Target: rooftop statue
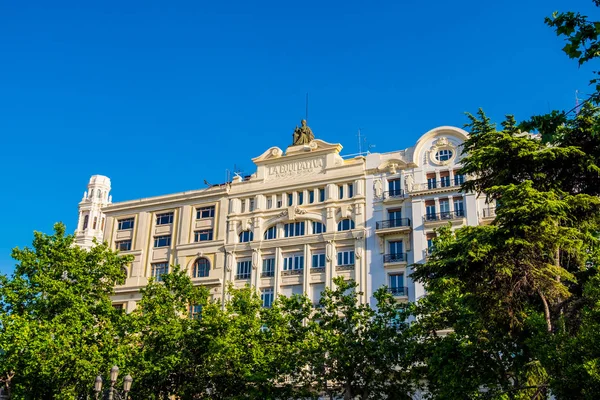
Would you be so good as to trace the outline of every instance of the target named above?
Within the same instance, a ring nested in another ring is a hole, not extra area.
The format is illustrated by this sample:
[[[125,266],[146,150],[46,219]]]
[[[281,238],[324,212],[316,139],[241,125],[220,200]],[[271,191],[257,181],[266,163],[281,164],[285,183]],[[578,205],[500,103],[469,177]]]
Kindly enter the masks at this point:
[[[293,141],[292,145],[298,145],[307,144],[314,140],[314,135],[312,131],[306,124],[306,120],[304,118],[301,122],[301,127],[296,126],[293,135]]]

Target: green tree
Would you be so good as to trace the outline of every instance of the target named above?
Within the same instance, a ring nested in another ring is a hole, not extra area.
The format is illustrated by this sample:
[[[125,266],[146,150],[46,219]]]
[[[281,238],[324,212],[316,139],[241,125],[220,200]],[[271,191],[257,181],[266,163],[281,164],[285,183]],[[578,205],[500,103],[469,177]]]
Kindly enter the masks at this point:
[[[538,344],[556,343],[557,335],[575,336],[581,327],[581,308],[586,302],[582,294],[587,283],[597,274],[598,244],[597,234],[600,220],[600,202],[597,194],[600,178],[594,146],[588,146],[598,124],[597,109],[587,104],[580,114],[562,124],[549,138],[550,142],[522,133],[511,115],[504,121],[501,130],[496,130],[481,110],[478,117],[469,116],[471,135],[464,147],[463,173],[472,177],[462,188],[497,202],[495,222],[489,226],[466,227],[453,232],[447,229],[441,231],[432,257],[423,265],[415,265],[414,279],[423,283],[429,295],[417,308],[422,361],[426,364],[430,393],[437,398],[450,398],[458,392],[467,397],[528,398],[546,396],[557,380],[547,372],[557,370],[549,365],[559,349]],[[451,379],[451,369],[472,372],[467,379]],[[439,337],[438,330],[453,329],[447,336]],[[570,393],[571,398],[577,398],[577,393]]]
[[[354,281],[347,282],[341,277],[334,278],[335,288],[325,290],[319,304],[310,322],[310,344],[307,349],[308,373],[302,377],[308,386],[312,385],[314,393],[326,393],[330,398],[359,399],[409,399],[413,389],[408,378],[409,352],[405,335],[407,314],[404,305],[397,303],[384,287],[375,294],[378,303],[376,311],[369,306],[358,301],[360,293],[356,291],[357,285]]]
[[[125,333],[121,330],[123,314],[112,307],[111,300],[114,285],[124,281],[123,270],[131,259],[120,256],[104,244],[98,244],[88,251],[74,245],[74,236],[65,234],[65,225],[55,224],[53,236],[34,232],[33,248],[13,249],[12,257],[18,262],[12,277],[0,276],[0,375],[14,398],[41,398],[70,399],[90,392],[97,373],[107,373],[113,364],[123,365],[128,353],[121,340]]]
[[[170,272],[161,276],[161,282],[152,278],[146,287],[141,289],[142,299],[130,317],[131,331],[128,342],[134,351],[130,360],[131,366],[135,373],[135,383],[131,396],[150,399],[167,399],[174,394],[182,395],[182,399],[191,391],[199,390],[197,383],[203,380],[202,371],[198,370],[195,361],[202,358],[206,353],[208,345],[201,331],[200,321],[196,318],[190,318],[190,312],[205,309],[208,305],[208,290],[200,286],[194,286],[185,270],[176,265],[170,267]]]

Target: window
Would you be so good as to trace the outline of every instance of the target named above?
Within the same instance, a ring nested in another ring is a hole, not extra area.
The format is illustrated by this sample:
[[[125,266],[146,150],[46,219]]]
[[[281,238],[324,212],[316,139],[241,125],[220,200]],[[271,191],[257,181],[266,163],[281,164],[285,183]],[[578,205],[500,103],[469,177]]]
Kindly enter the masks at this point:
[[[342,185],[338,185],[338,190],[339,194],[338,195],[340,200],[344,198],[344,186]]]
[[[305,233],[305,222],[303,221],[301,222],[289,223],[284,225],[284,236],[286,237],[303,236]]]
[[[293,270],[300,270],[304,269],[304,256],[302,255],[291,255],[289,256],[285,256],[284,259],[284,264],[283,269],[284,271]]]
[[[162,247],[167,247],[171,245],[171,236],[169,235],[166,235],[162,236],[156,236],[154,239],[154,246],[155,248]]]
[[[355,261],[355,255],[353,250],[350,250],[346,251],[341,251],[337,253],[337,265],[340,266],[345,266],[354,265]]]
[[[246,210],[246,201],[243,199],[240,200],[241,204],[241,213],[244,213]]]
[[[454,211],[456,216],[459,217],[463,217],[464,215],[464,203],[463,198],[454,198],[453,202],[454,206]]]
[[[429,255],[433,251],[434,245],[434,240],[436,236],[435,234],[427,234],[427,254]]]
[[[241,232],[239,236],[239,241],[240,243],[244,243],[248,242],[253,241],[253,232],[249,230],[248,230]]]
[[[325,188],[320,188],[319,191],[319,202],[324,202],[325,200]]]
[[[277,195],[277,208],[281,208],[283,203],[282,202],[282,195]]]
[[[161,282],[163,279],[163,275],[168,273],[168,265],[165,261],[165,263],[155,263],[151,264],[151,275],[156,281]]]
[[[273,206],[273,200],[270,196],[267,200],[266,208],[269,209],[271,209]]]
[[[435,203],[429,203],[431,204],[426,204],[426,220],[430,221],[436,219],[436,212]]]
[[[388,210],[388,220],[391,221],[397,222],[399,225],[401,218],[402,220],[402,210],[400,209],[396,209],[392,210]],[[392,225],[395,226],[397,225]]]
[[[390,275],[389,276],[389,288],[390,292],[394,295],[405,296],[407,295],[406,291],[404,287],[404,275],[402,274],[392,274]]]
[[[311,268],[325,268],[325,264],[326,260],[324,252],[323,254],[313,254],[312,257],[312,261]]]
[[[97,217],[94,217],[93,224],[92,230],[93,229],[95,230],[97,227]]]
[[[116,249],[120,251],[130,251],[132,242],[131,240],[121,240],[123,241],[119,241],[115,242]]]
[[[454,180],[455,187],[456,186],[462,185],[465,181],[465,177],[464,175],[459,173],[459,171],[455,171]]]
[[[427,178],[428,189],[433,189],[437,188],[436,176],[434,175],[428,175]]]
[[[273,258],[265,258],[264,260],[263,258],[262,272],[261,276],[264,277],[272,277],[274,276],[275,268],[275,259]]]
[[[118,220],[118,230],[124,230],[133,229],[134,225],[134,218],[126,218],[128,219],[124,219]]]
[[[251,261],[247,260],[248,261],[239,261],[237,264],[237,270],[236,279],[249,279],[251,276]]]
[[[342,219],[338,224],[338,231],[345,231],[350,230],[355,228],[355,225],[353,220],[349,219]]]
[[[390,241],[389,244],[389,253],[395,255],[399,255],[403,253],[403,242],[401,241]]]
[[[101,221],[101,228],[99,229],[104,230],[105,224],[105,218],[103,217]]]
[[[189,317],[192,319],[201,319],[202,307],[202,305],[194,304],[189,306]]]
[[[261,290],[261,294],[262,306],[265,308],[270,308],[272,305],[274,297],[274,291],[272,287],[267,287],[269,288],[264,288]]]
[[[287,196],[287,200],[288,206],[292,206],[293,204],[293,194],[291,193],[287,193],[286,196]]]
[[[192,277],[195,278],[207,277],[209,276],[210,268],[210,263],[208,259],[204,258],[199,258],[194,262],[192,272]]]
[[[309,196],[309,204],[313,204],[315,200],[315,194],[314,190],[311,190],[308,192]]]
[[[402,194],[401,184],[401,180],[399,179],[390,179],[392,180],[388,180],[388,194],[390,197],[394,197],[401,196]]]
[[[448,173],[445,173],[447,174],[441,176],[440,179],[440,186],[443,187],[449,187],[451,186],[450,181],[450,177]]]
[[[213,240],[213,230],[211,229],[206,229],[208,230],[195,231],[194,234],[194,241],[196,242]]]
[[[196,211],[196,219],[201,219],[212,218],[214,217],[215,207],[213,206],[209,206],[207,207],[197,208]]]
[[[452,150],[444,149],[445,150],[441,150],[436,153],[435,156],[436,161],[441,162],[446,161],[452,158],[453,154]]]
[[[326,227],[323,223],[314,221],[312,222],[313,234],[318,234],[325,233],[326,231]]]
[[[89,215],[86,215],[84,218],[82,230],[83,230],[87,229],[89,220]]]
[[[298,205],[302,205],[304,201],[304,193],[302,192],[297,192],[297,203]]]
[[[173,222],[173,218],[174,212],[170,212],[168,213],[157,214],[156,219],[156,225],[161,225],[172,224]]]
[[[354,194],[353,187],[354,187],[352,183],[348,184],[348,198],[352,198]]]
[[[272,226],[266,230],[264,234],[264,238],[265,240],[269,240],[276,239],[277,235],[277,228],[276,226]]]
[[[442,219],[446,219],[450,217],[450,208],[449,204],[450,204],[448,200],[442,200],[439,202],[440,210],[440,218]]]
[[[255,201],[254,199],[250,199],[249,202],[249,210],[250,212],[254,211],[255,207]]]

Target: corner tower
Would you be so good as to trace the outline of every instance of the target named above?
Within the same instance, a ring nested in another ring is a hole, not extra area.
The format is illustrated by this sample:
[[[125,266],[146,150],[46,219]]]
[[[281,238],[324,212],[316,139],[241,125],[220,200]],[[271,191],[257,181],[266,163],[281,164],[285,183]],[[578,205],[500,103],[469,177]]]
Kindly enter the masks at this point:
[[[84,194],[79,206],[79,215],[77,228],[75,233],[76,239],[76,243],[83,248],[91,248],[93,244],[94,237],[99,241],[103,241],[103,234],[105,222],[105,216],[101,209],[112,202],[110,194],[111,187],[110,178],[100,175],[93,175],[90,180],[87,186],[88,190]]]

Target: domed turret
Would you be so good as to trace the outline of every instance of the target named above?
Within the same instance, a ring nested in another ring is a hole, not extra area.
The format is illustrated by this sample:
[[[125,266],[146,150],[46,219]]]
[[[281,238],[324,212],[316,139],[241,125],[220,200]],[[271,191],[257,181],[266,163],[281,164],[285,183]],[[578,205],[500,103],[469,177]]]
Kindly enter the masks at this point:
[[[88,190],[84,192],[83,198],[79,204],[79,214],[78,225],[76,231],[76,242],[82,247],[88,248],[92,247],[94,238],[101,242],[103,240],[103,236],[105,221],[105,216],[102,212],[102,208],[111,203],[112,199],[110,195],[111,185],[109,177],[99,175],[93,175],[90,180],[87,186]]]

